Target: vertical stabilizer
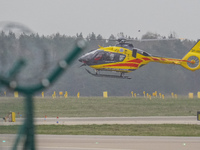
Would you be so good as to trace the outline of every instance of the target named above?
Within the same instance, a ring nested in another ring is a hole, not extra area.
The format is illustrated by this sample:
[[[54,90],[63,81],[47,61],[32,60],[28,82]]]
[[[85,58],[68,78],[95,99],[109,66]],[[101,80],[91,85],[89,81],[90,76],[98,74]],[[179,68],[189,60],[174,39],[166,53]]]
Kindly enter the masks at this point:
[[[181,64],[181,66],[182,66],[187,69],[193,71],[200,69],[200,62],[199,64],[200,58],[200,40],[198,40],[196,44],[194,46],[182,59],[183,60]]]

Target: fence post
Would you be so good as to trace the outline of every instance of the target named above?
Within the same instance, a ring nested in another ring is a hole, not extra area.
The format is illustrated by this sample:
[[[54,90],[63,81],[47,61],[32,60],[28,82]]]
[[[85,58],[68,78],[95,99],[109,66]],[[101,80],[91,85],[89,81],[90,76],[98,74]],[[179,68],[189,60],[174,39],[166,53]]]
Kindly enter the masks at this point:
[[[17,74],[24,64],[25,63],[23,60],[19,60],[17,64],[16,62],[15,65],[10,71],[6,77],[0,75],[0,83],[8,87],[13,91],[17,91],[24,94],[25,95],[26,109],[26,116],[24,122],[19,131],[15,142],[12,150],[16,150],[22,136],[25,136],[24,145],[23,149],[28,150],[26,149],[35,150],[35,144],[34,123],[34,119],[33,121],[34,113],[33,98],[34,94],[48,87],[59,78],[60,75],[65,71],[75,58],[81,51],[83,49],[86,47],[86,43],[82,40],[83,41],[78,41],[75,47],[72,52],[61,61],[58,64],[58,65],[52,73],[44,79],[42,79],[41,83],[37,84],[38,85],[33,85],[26,87],[25,87],[18,85],[17,81],[14,80],[15,75]]]

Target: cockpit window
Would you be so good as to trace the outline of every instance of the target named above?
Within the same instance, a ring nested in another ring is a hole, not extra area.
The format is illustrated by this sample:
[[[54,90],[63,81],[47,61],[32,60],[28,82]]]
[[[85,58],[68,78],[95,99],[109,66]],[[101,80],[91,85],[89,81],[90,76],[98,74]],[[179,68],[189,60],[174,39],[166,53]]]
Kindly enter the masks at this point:
[[[149,53],[145,52],[144,51],[137,48],[138,49],[134,49],[137,50],[137,54],[138,53],[145,56],[151,56]]]
[[[99,53],[95,56],[94,60],[97,61],[102,59],[104,54],[105,53],[101,52]]]
[[[124,60],[126,56],[124,54],[120,54],[111,52],[100,51],[96,53],[95,53],[94,57],[94,61],[97,63],[98,61],[98,63],[111,62],[115,62],[122,61]]]
[[[90,52],[85,54],[84,56],[83,54],[83,57],[87,57],[86,56],[95,54],[98,50],[94,50]]]
[[[125,55],[120,54],[119,57],[119,61],[123,61],[125,59]]]
[[[82,56],[82,58],[83,58],[87,61],[91,59],[93,56],[94,58],[94,56],[98,51],[99,50],[94,50],[90,52],[85,54],[85,55]]]
[[[111,53],[110,56],[110,60],[114,60],[114,58],[115,54],[113,53]]]

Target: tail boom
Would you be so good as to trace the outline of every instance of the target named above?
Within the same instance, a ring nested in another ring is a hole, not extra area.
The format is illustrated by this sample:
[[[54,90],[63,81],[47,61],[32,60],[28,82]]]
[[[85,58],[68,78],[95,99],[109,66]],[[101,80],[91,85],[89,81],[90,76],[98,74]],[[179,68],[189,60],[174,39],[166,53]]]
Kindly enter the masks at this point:
[[[173,64],[180,65],[185,68],[192,71],[196,71],[196,70],[200,69],[200,40],[198,40],[198,41],[190,51],[181,59],[168,58],[160,57],[151,57],[151,61],[156,62],[167,64]]]

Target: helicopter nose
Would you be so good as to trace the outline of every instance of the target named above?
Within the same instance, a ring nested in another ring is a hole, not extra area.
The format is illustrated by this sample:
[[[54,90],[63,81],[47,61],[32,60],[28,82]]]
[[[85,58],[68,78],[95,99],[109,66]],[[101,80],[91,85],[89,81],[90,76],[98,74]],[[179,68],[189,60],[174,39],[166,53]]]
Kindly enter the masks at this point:
[[[78,61],[82,62],[84,60],[81,58],[79,58]]]
[[[77,60],[83,63],[86,63],[86,59],[83,57],[81,57]]]

